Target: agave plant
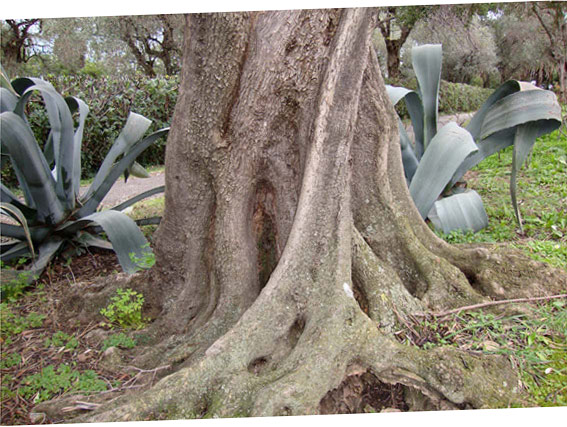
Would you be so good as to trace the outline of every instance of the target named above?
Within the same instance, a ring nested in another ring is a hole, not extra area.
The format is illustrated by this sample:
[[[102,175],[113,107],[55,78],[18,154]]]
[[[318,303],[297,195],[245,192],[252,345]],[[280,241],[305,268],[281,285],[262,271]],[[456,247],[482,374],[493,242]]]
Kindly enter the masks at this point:
[[[70,245],[80,247],[93,246],[114,250],[124,271],[131,273],[139,269],[131,258],[141,258],[151,250],[137,223],[120,211],[146,197],[163,191],[163,186],[145,192],[109,210],[97,211],[101,202],[117,179],[123,174],[147,174],[135,161],[136,157],[157,140],[169,131],[166,127],[143,138],[152,121],[135,113],[130,114],[123,129],[109,151],[88,190],[80,194],[81,158],[81,147],[85,122],[89,109],[83,101],[74,97],[63,98],[50,83],[37,78],[17,78],[9,84],[2,69],[0,96],[0,116],[2,165],[9,160],[13,168],[23,193],[22,201],[1,183],[1,213],[12,218],[12,224],[2,223],[0,233],[4,241],[1,245],[1,260],[6,261],[28,255],[33,258],[28,270],[35,275],[40,274],[54,256]],[[24,113],[32,93],[40,93],[49,118],[50,130],[42,151]],[[78,121],[75,126],[73,114]],[[103,232],[108,240],[102,238]]]
[[[540,89],[529,83],[512,80],[506,82],[496,89],[464,129],[453,122],[437,130],[439,88],[441,76],[442,54],[441,45],[424,45],[412,48],[412,62],[419,88],[415,91],[399,87],[387,86],[387,92],[394,105],[404,98],[416,138],[412,142],[399,118],[399,128],[403,165],[410,192],[418,210],[424,219],[428,217],[436,228],[446,233],[456,229],[478,231],[488,225],[488,219],[481,199],[477,192],[456,185],[467,171],[485,158],[513,144],[513,158],[510,185],[511,198],[517,222],[523,233],[521,217],[517,201],[516,181],[518,172],[524,163],[537,138],[558,128],[561,124],[561,108],[553,92]]]

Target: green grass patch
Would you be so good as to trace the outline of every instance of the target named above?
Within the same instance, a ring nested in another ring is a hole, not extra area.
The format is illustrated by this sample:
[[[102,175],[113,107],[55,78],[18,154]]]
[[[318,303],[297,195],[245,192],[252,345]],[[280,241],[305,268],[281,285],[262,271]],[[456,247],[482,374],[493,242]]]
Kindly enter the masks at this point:
[[[12,337],[26,330],[41,327],[46,316],[45,315],[32,312],[25,316],[21,316],[13,313],[7,303],[0,303],[0,336],[6,345],[12,342],[11,341]]]

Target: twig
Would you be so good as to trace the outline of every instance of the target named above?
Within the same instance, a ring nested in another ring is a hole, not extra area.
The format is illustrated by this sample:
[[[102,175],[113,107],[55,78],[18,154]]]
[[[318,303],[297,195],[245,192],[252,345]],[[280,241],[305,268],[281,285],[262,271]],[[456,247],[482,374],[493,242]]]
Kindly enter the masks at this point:
[[[503,304],[514,303],[532,302],[546,300],[556,299],[563,298],[567,298],[567,294],[559,294],[561,295],[556,295],[540,297],[526,298],[520,298],[514,299],[493,301],[460,307],[455,309],[450,310],[438,313],[416,313],[415,316],[424,317],[429,315],[435,317],[444,317],[451,314],[458,313],[462,311],[467,311],[485,307]]]

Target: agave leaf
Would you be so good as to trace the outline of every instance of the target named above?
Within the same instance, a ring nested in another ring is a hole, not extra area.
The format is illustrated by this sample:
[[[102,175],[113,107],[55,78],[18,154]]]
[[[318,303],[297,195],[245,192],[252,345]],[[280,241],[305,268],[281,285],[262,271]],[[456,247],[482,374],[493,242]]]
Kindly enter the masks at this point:
[[[452,122],[443,127],[431,141],[420,162],[409,188],[413,200],[423,219],[426,217],[434,203],[448,183],[463,160],[477,149],[471,135],[464,129]]]
[[[141,226],[154,225],[158,225],[161,223],[162,217],[160,216],[153,216],[155,217],[143,218],[135,220],[135,222],[139,227]]]
[[[34,261],[26,270],[30,273],[32,273],[28,276],[30,284],[35,279],[34,275],[35,276],[39,276],[54,257],[59,249],[65,241],[61,237],[57,236],[53,236],[42,244],[39,248],[39,255]]]
[[[86,247],[95,247],[103,249],[112,250],[114,249],[111,242],[97,237],[88,232],[78,232],[78,235],[75,240]]]
[[[58,229],[60,231],[74,233],[93,224],[97,224],[101,226],[111,243],[121,265],[124,271],[131,274],[138,270],[137,266],[130,258],[130,254],[134,253],[137,257],[141,257],[146,253],[151,251],[148,246],[148,242],[134,221],[126,215],[115,210],[107,210],[100,212],[96,212],[81,219],[64,225]]]
[[[17,239],[21,241],[26,241],[26,232],[23,227],[11,224],[1,223],[1,232],[0,234],[4,237],[8,237]],[[40,226],[32,227],[28,225],[29,229],[29,234],[31,237],[32,242],[36,244],[42,242],[48,235],[51,231],[49,227]]]
[[[455,174],[451,181],[451,185],[455,184],[466,172],[487,157],[513,144],[516,139],[517,128],[524,124],[533,123],[538,130],[531,146],[539,136],[549,133],[561,126],[561,110],[554,93],[549,91],[537,90],[519,91],[513,92],[514,88],[518,90],[523,89],[521,82],[510,81],[502,85],[497,92],[500,99],[496,96],[491,101],[492,95],[473,119],[467,128],[474,132],[479,150],[464,161]]]
[[[423,108],[423,142],[424,150],[426,150],[431,140],[437,132],[438,100],[439,89],[441,77],[442,55],[442,50],[441,45],[423,45],[412,48],[412,62],[415,72],[421,97]]]
[[[406,88],[401,87],[397,87],[389,85],[385,85],[388,97],[394,106],[397,105],[398,102],[405,97],[410,93],[415,92],[411,90]]]
[[[21,246],[23,242],[23,247],[27,249],[28,247],[26,243],[21,241],[22,240],[16,239],[18,240],[14,240],[4,241],[0,242],[0,254],[3,254],[14,248],[15,246],[19,245]],[[2,224],[2,228],[4,225],[6,224]]]
[[[512,94],[500,100],[491,106],[482,125],[480,139],[484,139],[500,131],[533,121],[541,121],[542,133],[547,133],[559,127],[561,122],[561,108],[554,93],[550,91],[538,90],[531,90],[529,91],[523,91]]]
[[[73,182],[74,198],[79,197],[81,169],[81,156],[82,142],[86,118],[89,112],[89,108],[87,104],[80,99],[75,97],[67,97],[65,100],[72,114],[78,111],[79,115],[78,126],[74,134],[74,149],[73,170],[72,168],[73,176],[72,175]]]
[[[412,124],[415,143],[414,153],[418,160],[423,154],[424,149],[423,142],[424,121],[422,101],[417,92],[404,88],[386,85],[387,93],[394,106],[402,99],[404,99]],[[405,134],[408,141],[407,131]]]
[[[55,190],[54,182],[45,159],[39,148],[34,136],[29,127],[21,117],[11,112],[5,112],[0,115],[0,126],[2,127],[1,142],[11,156],[13,163],[22,173],[22,179],[28,186],[30,195],[37,209],[37,220],[47,224],[56,224],[64,218],[64,210]]]
[[[16,93],[10,82],[10,80],[7,73],[1,63],[0,64],[0,87],[6,89],[12,93],[12,94],[16,95]]]
[[[138,178],[148,178],[151,176],[149,173],[143,166],[136,162],[135,162],[127,169],[130,175],[131,175]]]
[[[517,185],[516,187],[517,174],[526,160],[528,155],[531,151],[536,140],[542,133],[542,128],[539,122],[531,122],[517,127],[514,143],[512,167],[510,182],[510,192],[513,206],[517,222],[521,232],[523,235],[523,229],[521,217],[517,201]]]
[[[151,121],[143,116],[135,113],[130,113],[125,126],[113,144],[110,150],[104,160],[85,196],[85,199],[90,197],[103,183],[109,174],[113,166],[116,159],[123,154],[143,136],[151,124]]]
[[[3,249],[1,255],[0,259],[4,262],[14,259],[20,258],[29,254],[29,248],[27,242],[20,241],[16,244],[11,246],[7,251]]]
[[[72,210],[74,207],[76,190],[73,181],[75,162],[75,156],[74,127],[71,112],[65,100],[53,87],[50,83],[37,78],[18,78],[12,83],[14,87],[21,95],[15,110],[18,115],[24,117],[24,109],[33,91],[39,91],[44,101],[50,124],[55,162],[56,191],[59,198],[67,210]]]
[[[508,96],[521,90],[520,82],[516,80],[509,80],[498,87],[483,104],[476,114],[474,114],[466,128],[471,134],[476,141],[480,139],[480,134],[483,123],[489,111],[494,104],[500,100]]]
[[[476,191],[468,191],[443,198],[435,202],[428,216],[436,229],[441,230],[446,234],[454,230],[460,230],[464,231],[471,230],[476,232],[488,226],[488,218],[482,202],[481,198]]]
[[[1,87],[0,90],[0,113],[7,111],[13,111],[17,105],[18,99],[16,95],[8,89]]]
[[[419,162],[412,148],[410,139],[409,138],[401,120],[398,119],[398,123],[399,129],[402,160],[407,183],[411,183],[419,164]]]
[[[95,182],[91,185],[90,192],[90,196],[88,192],[83,199],[83,205],[77,214],[81,218],[94,212],[102,200],[106,195],[112,186],[120,176],[142,152],[158,139],[166,134],[170,128],[165,128],[152,133],[147,137],[137,142],[121,160],[111,168],[104,180],[95,186]]]
[[[23,213],[16,207],[8,203],[0,202],[0,213],[4,214],[15,220],[22,225],[21,226],[24,233],[25,240],[27,241],[32,257],[35,257],[35,253],[32,240],[27,221]],[[3,225],[2,235],[5,235],[5,228]]]
[[[13,205],[22,211],[28,222],[33,222],[37,216],[37,212],[33,209],[27,206],[20,202],[20,201],[7,187],[0,183],[0,201],[4,203],[9,203]]]
[[[112,208],[112,210],[122,211],[132,205],[139,201],[151,196],[157,194],[164,192],[166,186],[159,186],[152,189],[148,190],[133,197],[127,200]]]
[[[44,148],[43,153],[47,163],[50,167],[52,166],[55,160],[54,150],[53,145],[53,134],[52,130],[50,130]]]

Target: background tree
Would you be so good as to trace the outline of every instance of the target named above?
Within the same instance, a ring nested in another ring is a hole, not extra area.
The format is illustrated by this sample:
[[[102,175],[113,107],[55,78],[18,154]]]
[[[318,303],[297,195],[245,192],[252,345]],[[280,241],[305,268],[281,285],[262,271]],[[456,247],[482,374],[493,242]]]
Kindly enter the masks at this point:
[[[567,7],[565,2],[531,2],[531,9],[544,32],[547,37],[547,50],[555,62],[557,71],[560,90],[560,97],[563,102],[567,102],[567,79],[566,75],[567,71]]]
[[[117,37],[124,43],[141,71],[149,77],[155,77],[161,66],[164,74],[173,75],[179,72],[183,21],[181,15],[147,15],[143,16],[109,17],[99,18],[99,24],[106,34],[106,38]]]
[[[498,59],[495,38],[491,27],[475,13],[471,14],[471,10],[462,10],[453,6],[438,6],[429,16],[418,23],[415,28],[410,39],[410,44],[443,44],[443,59],[442,78],[447,81],[480,84],[488,84],[490,79],[498,74]],[[404,63],[411,64],[411,59],[407,58]],[[409,48],[405,56],[410,56]]]
[[[401,49],[411,33],[416,24],[421,20],[425,18],[434,10],[435,6],[412,6],[400,7],[390,6],[381,8],[380,7],[379,18],[377,26],[383,38],[386,47],[387,75],[389,79],[395,79],[400,77],[400,65]]]
[[[438,239],[421,219],[411,201],[403,174],[396,122],[370,41],[376,18],[370,9],[330,10],[188,15],[180,91],[167,146],[165,214],[156,239],[156,265],[150,273],[129,280],[116,278],[102,291],[79,289],[69,298],[84,317],[117,287],[130,286],[145,293],[155,320],[145,333],[154,338],[132,363],[149,367],[170,363],[176,370],[147,391],[103,406],[88,416],[88,421],[111,421],[171,417],[290,415],[341,412],[346,388],[359,390],[395,383],[404,389],[411,409],[439,408],[506,407],[522,401],[517,389],[502,384],[517,384],[518,378],[506,357],[475,355],[449,348],[422,350],[398,343],[393,335],[404,316],[494,299],[548,294],[567,287],[566,274],[502,248],[453,247]],[[347,407],[354,412],[362,410],[363,399]]]
[[[41,24],[41,19],[8,19],[1,22],[1,60],[4,67],[7,71],[11,71],[19,64],[25,63],[33,53],[33,44],[32,37],[33,33]]]

